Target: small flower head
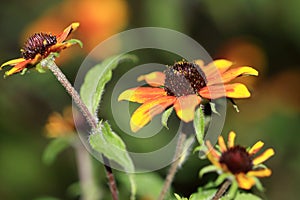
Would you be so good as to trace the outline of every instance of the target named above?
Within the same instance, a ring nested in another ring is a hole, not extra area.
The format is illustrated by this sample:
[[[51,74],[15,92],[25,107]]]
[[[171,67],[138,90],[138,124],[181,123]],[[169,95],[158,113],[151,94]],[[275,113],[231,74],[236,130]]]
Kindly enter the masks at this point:
[[[264,143],[260,141],[255,144],[251,148],[247,149],[238,145],[234,145],[234,142],[236,135],[234,132],[230,132],[228,138],[227,146],[222,136],[219,137],[218,142],[220,151],[214,149],[208,140],[207,145],[209,151],[207,155],[208,158],[216,168],[214,169],[220,174],[227,174],[229,179],[236,181],[239,187],[243,189],[249,190],[256,184],[258,179],[255,177],[267,177],[271,175],[271,170],[265,167],[262,163],[274,155],[274,151],[271,147],[261,154],[257,156],[255,156],[261,149],[263,147]]]
[[[73,135],[75,131],[75,126],[73,118],[72,107],[66,107],[63,111],[63,113],[62,114],[55,112],[51,114],[48,118],[47,124],[45,126],[46,133],[47,137],[52,138],[65,137],[63,136]]]
[[[174,107],[177,115],[182,121],[189,122],[193,120],[195,108],[201,103],[205,102],[204,99],[210,100],[222,97],[237,98],[246,98],[250,97],[250,93],[245,85],[241,83],[237,83],[229,84],[230,81],[240,76],[249,75],[257,76],[258,72],[254,69],[247,66],[233,68],[229,68],[234,64],[227,60],[222,59],[220,60],[216,60],[205,66],[202,60],[198,60],[191,62],[184,62],[186,61],[177,62],[171,66],[167,66],[167,69],[163,72],[154,72],[138,77],[138,81],[145,81],[151,86],[147,87],[140,87],[129,89],[120,94],[118,100],[126,100],[143,104],[132,115],[130,123],[132,131],[136,132],[137,131],[148,123],[155,115],[159,114],[172,105]]]
[[[52,53],[58,53],[62,50],[67,48],[77,43],[81,43],[77,40],[73,40],[65,41],[68,36],[75,30],[79,27],[79,23],[73,23],[65,29],[62,33],[58,35],[54,35],[45,33],[36,33],[29,37],[24,44],[24,46],[21,50],[22,58],[14,59],[6,62],[0,66],[0,70],[6,66],[13,66],[9,71],[5,72],[5,76],[9,76],[13,74],[22,72],[23,70],[36,65],[43,59],[47,57]]]

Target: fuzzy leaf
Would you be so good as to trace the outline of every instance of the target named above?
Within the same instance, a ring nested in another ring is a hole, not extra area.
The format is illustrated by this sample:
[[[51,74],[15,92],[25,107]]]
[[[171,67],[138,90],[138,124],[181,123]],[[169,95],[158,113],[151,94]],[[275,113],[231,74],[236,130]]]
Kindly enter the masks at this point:
[[[203,145],[204,141],[205,124],[205,118],[204,113],[201,107],[200,107],[196,109],[195,114],[194,121],[193,121],[196,134],[196,137],[201,147]]]
[[[132,161],[127,151],[126,152],[126,147],[123,141],[117,134],[113,132],[108,122],[103,122],[105,123],[99,122],[102,123],[98,126],[100,127],[98,132],[94,132],[94,133],[90,135],[89,140],[91,147],[96,151],[104,155],[109,159],[114,161],[120,165],[124,168],[126,172],[133,172],[134,170],[134,166]]]
[[[238,193],[235,198],[235,200],[261,200],[263,199],[251,193]]]
[[[98,64],[89,70],[86,75],[83,83],[80,90],[80,94],[83,101],[89,110],[93,115],[96,115],[101,99],[106,83],[110,81],[112,77],[112,70],[116,68],[120,62],[124,61],[125,60],[136,60],[136,57],[133,55],[126,54],[128,55],[116,56],[105,59],[102,63]]]

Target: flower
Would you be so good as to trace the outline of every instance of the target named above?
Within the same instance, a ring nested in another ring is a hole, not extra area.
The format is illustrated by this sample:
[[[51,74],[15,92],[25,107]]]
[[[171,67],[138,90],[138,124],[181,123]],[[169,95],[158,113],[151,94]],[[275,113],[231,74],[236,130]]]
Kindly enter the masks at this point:
[[[14,66],[9,71],[5,72],[5,77],[16,73],[22,72],[23,70],[36,65],[43,59],[50,55],[50,53],[58,53],[62,50],[67,48],[77,43],[81,43],[77,40],[73,40],[65,41],[71,32],[77,29],[80,23],[73,23],[67,27],[62,33],[57,35],[53,35],[45,33],[36,33],[27,39],[24,45],[23,49],[21,49],[22,58],[14,59],[6,62],[0,66],[0,70],[5,66]]]
[[[218,141],[220,152],[214,149],[209,141],[206,143],[209,150],[207,156],[211,163],[216,167],[214,171],[216,171],[221,174],[225,173],[231,181],[236,181],[240,188],[248,190],[252,188],[258,181],[257,177],[267,177],[271,175],[272,171],[261,164],[275,154],[274,151],[271,147],[258,156],[254,157],[262,148],[264,144],[262,141],[259,141],[251,147],[252,148],[247,149],[238,145],[234,145],[234,142],[236,135],[234,132],[229,132],[228,138],[227,147],[222,136],[218,137]],[[201,169],[205,171],[205,168]]]
[[[47,137],[52,138],[62,137],[67,136],[74,133],[75,131],[75,126],[73,118],[72,109],[72,107],[70,106],[64,109],[62,114],[55,112],[49,115],[47,123],[45,126],[46,132]]]
[[[235,83],[229,84],[230,81],[240,76],[249,75],[257,76],[258,72],[254,69],[247,66],[232,68],[233,63],[224,59],[220,59],[212,62],[205,66],[202,60],[197,60],[193,62],[189,62],[181,61],[176,63],[172,66],[167,66],[167,69],[163,72],[154,72],[138,77],[138,81],[144,80],[152,87],[138,87],[129,89],[120,94],[118,101],[126,100],[143,104],[132,115],[130,123],[131,129],[135,132],[144,126],[156,115],[162,112],[167,108],[173,105],[178,117],[185,122],[193,121],[195,108],[206,99],[210,100],[222,97],[235,98],[246,98],[250,97],[250,93],[245,85],[241,83]]]

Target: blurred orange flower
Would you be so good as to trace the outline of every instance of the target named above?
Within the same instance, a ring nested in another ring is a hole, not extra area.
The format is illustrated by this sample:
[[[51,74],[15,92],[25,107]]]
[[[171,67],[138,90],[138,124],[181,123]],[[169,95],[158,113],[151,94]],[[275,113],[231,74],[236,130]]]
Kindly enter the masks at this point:
[[[82,28],[77,31],[77,35],[76,37],[83,41],[84,45],[83,49],[89,52],[97,45],[102,41],[121,30],[127,25],[128,21],[128,13],[127,2],[124,0],[86,0],[82,1],[74,0],[66,0],[61,3],[56,5],[49,10],[46,11],[39,19],[35,21],[26,29],[25,34],[38,30],[51,30],[55,32],[59,30],[58,28],[61,28],[61,24],[68,23],[72,21],[76,21],[80,22]]]
[[[46,126],[45,124],[46,133],[47,137],[52,138],[62,137],[67,136],[71,134],[74,134],[75,130],[75,126],[73,118],[72,107],[66,107],[63,111],[63,113],[61,114],[56,112],[52,113],[49,117]]]

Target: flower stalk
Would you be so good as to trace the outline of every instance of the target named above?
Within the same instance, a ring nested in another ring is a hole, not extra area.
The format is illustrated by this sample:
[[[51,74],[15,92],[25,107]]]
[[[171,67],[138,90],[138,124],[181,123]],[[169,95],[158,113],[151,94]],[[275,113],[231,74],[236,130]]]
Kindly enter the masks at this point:
[[[80,96],[68,80],[64,74],[60,69],[55,63],[54,61],[55,59],[53,55],[48,56],[48,57],[41,61],[41,65],[44,67],[48,67],[50,71],[54,74],[57,79],[62,85],[66,90],[72,98],[75,103],[79,108],[85,118],[90,126],[91,126],[92,130],[96,130],[97,128],[97,124],[98,120],[91,113],[81,99]],[[113,200],[118,200],[118,191],[116,185],[115,179],[111,169],[109,165],[109,160],[103,155],[102,156],[104,161],[105,159],[105,165],[106,175],[108,179],[109,183],[109,187],[112,194]]]
[[[231,184],[231,181],[227,179],[221,186],[212,199],[213,200],[219,200],[224,194],[228,188]]]

